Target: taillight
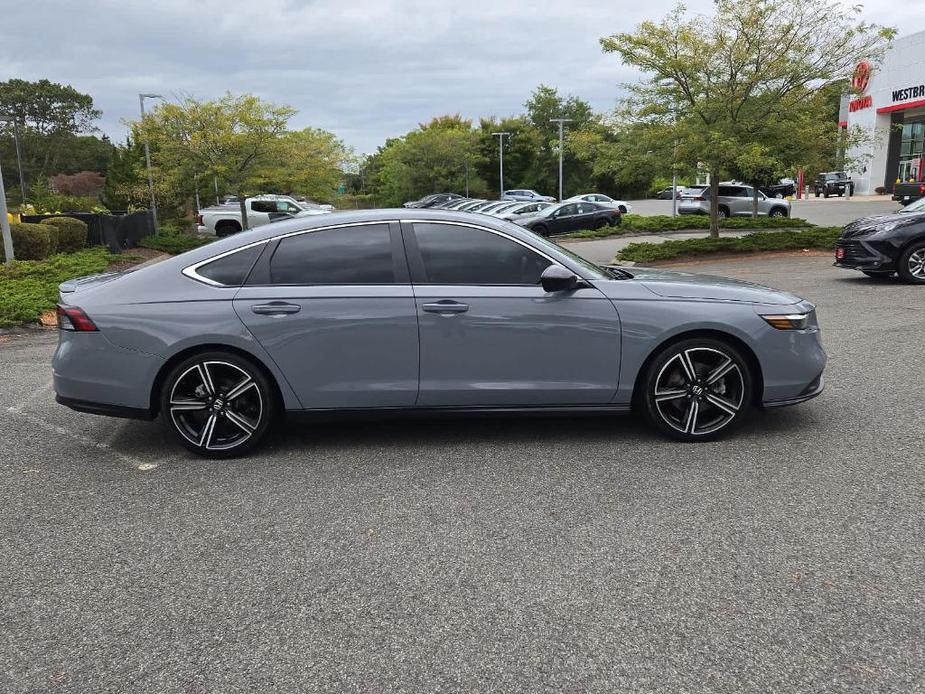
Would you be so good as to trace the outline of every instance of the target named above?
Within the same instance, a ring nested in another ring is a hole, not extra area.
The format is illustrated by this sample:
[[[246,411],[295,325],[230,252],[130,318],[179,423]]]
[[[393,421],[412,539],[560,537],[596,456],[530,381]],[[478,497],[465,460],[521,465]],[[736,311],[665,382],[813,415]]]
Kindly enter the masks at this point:
[[[57,305],[57,314],[59,329],[63,330],[83,332],[98,331],[96,326],[83,310],[77,307]]]
[[[692,199],[700,201],[706,201],[706,198],[702,196],[698,196]]]
[[[845,251],[844,248],[838,247],[835,254],[837,260],[843,259],[845,255]]]

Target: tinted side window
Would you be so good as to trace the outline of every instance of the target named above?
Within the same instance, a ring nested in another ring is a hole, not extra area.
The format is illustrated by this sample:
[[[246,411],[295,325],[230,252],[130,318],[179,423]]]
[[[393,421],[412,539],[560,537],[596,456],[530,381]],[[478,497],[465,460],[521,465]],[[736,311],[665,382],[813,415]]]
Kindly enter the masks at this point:
[[[388,225],[382,224],[315,231],[281,239],[270,263],[270,279],[273,284],[296,285],[394,284],[396,280]]]
[[[414,233],[423,261],[427,284],[488,285],[531,285],[539,283],[541,274],[551,263],[546,258],[514,241],[499,235],[469,227],[434,224],[414,224]]]
[[[253,201],[251,205],[251,210],[257,212],[268,213],[277,211],[276,203],[273,201]]]
[[[196,272],[201,276],[227,286],[238,286],[243,285],[255,262],[266,244],[258,244],[223,257],[200,267]]]

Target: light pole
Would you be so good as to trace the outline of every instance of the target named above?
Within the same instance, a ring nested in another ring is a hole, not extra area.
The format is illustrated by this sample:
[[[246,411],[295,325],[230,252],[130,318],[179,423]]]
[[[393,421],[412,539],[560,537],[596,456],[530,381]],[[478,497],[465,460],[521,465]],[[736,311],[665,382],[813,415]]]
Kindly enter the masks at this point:
[[[569,122],[573,122],[573,119],[559,118],[557,119],[551,119],[551,121],[549,122],[558,123],[559,133],[559,194],[558,198],[560,202],[563,200],[563,143],[564,123]]]
[[[154,227],[155,234],[158,233],[156,202],[153,183],[149,142],[146,136],[144,143],[149,192],[150,193],[152,220]],[[144,99],[147,98],[153,99],[158,98],[163,98],[161,95],[149,93],[139,93],[139,100],[141,117],[144,121],[145,114]]]
[[[510,136],[510,132],[496,132],[491,135],[499,137],[499,176],[500,194],[499,199],[503,198],[504,192],[503,169],[503,144],[505,136]]]
[[[21,158],[21,147],[18,121],[15,116],[5,115],[0,115],[0,121],[11,122],[13,125],[15,149],[16,155],[18,172],[22,198],[22,202],[25,203],[26,197],[26,190]]]
[[[11,264],[14,259],[14,255],[10,228],[7,216],[7,211],[5,191],[2,174],[2,168],[0,168],[0,230],[2,230],[3,244],[6,260],[6,264]]]

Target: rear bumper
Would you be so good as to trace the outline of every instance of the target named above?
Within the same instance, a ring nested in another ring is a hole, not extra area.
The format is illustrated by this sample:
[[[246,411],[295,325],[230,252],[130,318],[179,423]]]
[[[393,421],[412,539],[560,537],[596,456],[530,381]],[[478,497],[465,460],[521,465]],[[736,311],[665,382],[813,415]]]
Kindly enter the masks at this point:
[[[102,403],[98,403],[64,397],[60,395],[56,395],[56,402],[78,412],[130,419],[152,420],[155,417],[150,409],[129,407]]]

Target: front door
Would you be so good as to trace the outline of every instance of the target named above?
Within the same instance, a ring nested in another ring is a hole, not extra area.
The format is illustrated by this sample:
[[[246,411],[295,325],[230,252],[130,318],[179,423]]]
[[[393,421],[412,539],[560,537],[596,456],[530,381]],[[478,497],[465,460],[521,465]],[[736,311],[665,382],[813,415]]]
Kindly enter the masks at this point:
[[[245,325],[276,362],[306,409],[329,408],[406,407],[415,403],[418,381],[418,321],[398,224],[375,223],[316,230],[284,237],[264,255],[234,299],[234,308]]]
[[[411,269],[420,330],[420,387],[417,405],[427,407],[458,406],[531,406],[608,404],[617,388],[620,353],[620,333],[618,315],[612,303],[596,288],[583,288],[568,292],[546,293],[540,284],[540,275],[553,261],[505,234],[462,224],[416,222],[402,224]]]

